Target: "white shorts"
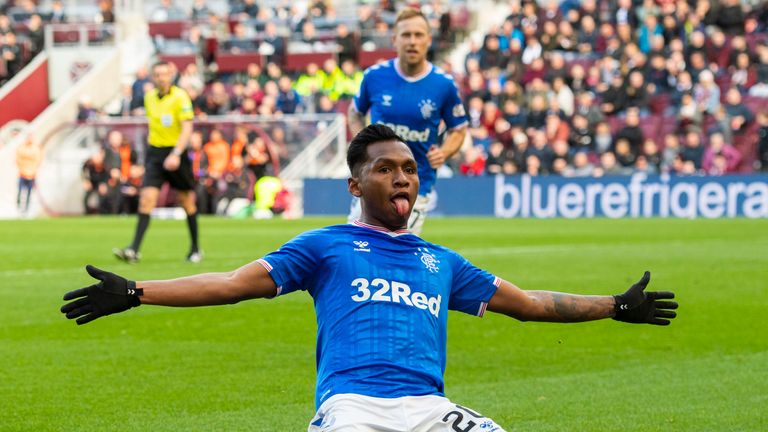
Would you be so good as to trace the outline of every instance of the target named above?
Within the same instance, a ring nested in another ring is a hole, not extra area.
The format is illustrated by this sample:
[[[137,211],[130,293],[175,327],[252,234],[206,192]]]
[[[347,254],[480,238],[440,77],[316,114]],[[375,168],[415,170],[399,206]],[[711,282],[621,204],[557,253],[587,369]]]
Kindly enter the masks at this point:
[[[320,407],[309,425],[308,432],[469,432],[505,432],[502,428],[490,419],[472,410],[453,403],[447,398],[440,396],[409,396],[397,398],[380,398],[351,394],[337,394],[325,401]]]
[[[434,208],[434,203],[436,200],[436,193],[433,191],[426,195],[418,195],[418,196],[408,220],[407,229],[417,236],[420,236],[428,211]],[[353,197],[350,206],[350,212],[348,216],[348,223],[351,223],[361,218],[361,208],[360,199],[357,197]]]

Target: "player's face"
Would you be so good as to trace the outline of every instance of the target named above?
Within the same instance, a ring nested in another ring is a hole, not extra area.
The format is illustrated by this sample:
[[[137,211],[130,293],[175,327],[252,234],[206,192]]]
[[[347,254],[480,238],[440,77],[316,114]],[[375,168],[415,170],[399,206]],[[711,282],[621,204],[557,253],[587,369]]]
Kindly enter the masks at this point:
[[[349,189],[352,194],[361,198],[362,213],[361,218],[363,222],[384,227],[394,231],[405,227],[418,194],[419,182],[416,162],[411,151],[406,144],[394,140],[375,143],[367,146],[368,160],[361,168],[357,178],[352,178],[349,183]]]
[[[172,73],[170,67],[166,65],[158,65],[153,68],[152,74],[153,80],[155,85],[161,93],[166,93],[170,87],[172,82]]]
[[[417,16],[399,22],[395,28],[394,43],[398,56],[402,65],[412,67],[417,66],[425,62],[428,49],[432,42],[432,38],[427,23],[423,18]]]

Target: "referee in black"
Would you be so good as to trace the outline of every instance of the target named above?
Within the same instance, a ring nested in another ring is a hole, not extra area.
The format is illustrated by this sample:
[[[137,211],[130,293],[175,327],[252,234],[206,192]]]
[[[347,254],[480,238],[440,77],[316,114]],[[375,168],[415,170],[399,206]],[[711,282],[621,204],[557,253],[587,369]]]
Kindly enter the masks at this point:
[[[140,193],[138,220],[133,241],[128,247],[113,250],[114,255],[125,262],[134,263],[140,259],[139,249],[150,222],[150,214],[157,204],[160,188],[166,180],[177,191],[179,200],[186,213],[191,241],[191,246],[186,259],[190,262],[197,263],[203,259],[198,244],[198,227],[196,201],[194,190],[195,183],[190,161],[185,152],[193,129],[194,114],[190,98],[184,90],[172,84],[173,74],[170,63],[160,61],[152,66],[152,77],[155,87],[144,96],[144,105],[148,122],[148,147],[145,165],[145,175]]]

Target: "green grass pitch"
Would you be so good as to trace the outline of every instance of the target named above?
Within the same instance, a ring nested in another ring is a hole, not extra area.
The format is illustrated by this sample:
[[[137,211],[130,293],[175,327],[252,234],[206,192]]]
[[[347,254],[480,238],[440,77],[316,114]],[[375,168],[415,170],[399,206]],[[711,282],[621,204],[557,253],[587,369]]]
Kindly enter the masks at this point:
[[[582,324],[523,323],[489,313],[482,319],[450,313],[446,396],[491,417],[510,431],[720,431],[756,431],[768,429],[768,220],[725,220],[544,220],[430,219],[425,226],[424,238],[456,249],[474,263],[525,288],[597,294],[621,293],[647,269],[652,271],[650,290],[675,290],[680,306],[678,318],[667,328],[631,325],[608,320]],[[303,230],[341,222],[342,218],[289,221],[202,219],[201,230],[206,259],[198,266],[183,262],[189,241],[182,221],[153,221],[145,242],[143,262],[133,266],[117,262],[110,254],[111,247],[127,244],[135,223],[134,218],[78,218],[52,220],[0,221],[0,431],[75,431],[127,430],[148,431],[304,431],[313,413],[315,323],[311,299],[304,293],[228,306],[190,309],[143,307],[79,327],[59,314],[63,292],[92,283],[83,268],[87,262],[135,279],[169,278],[199,272],[229,270],[264,255]]]

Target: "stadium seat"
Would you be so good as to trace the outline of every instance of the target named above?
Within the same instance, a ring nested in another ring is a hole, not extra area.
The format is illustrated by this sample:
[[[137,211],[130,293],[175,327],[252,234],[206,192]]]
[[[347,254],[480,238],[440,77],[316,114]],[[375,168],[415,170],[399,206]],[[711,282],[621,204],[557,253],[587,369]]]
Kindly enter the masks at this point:
[[[216,54],[216,62],[218,66],[218,73],[227,73],[232,72],[245,71],[249,63],[255,63],[261,66],[264,64],[263,56],[257,53],[252,52],[250,53],[237,53],[237,54],[225,51],[218,51]]]
[[[188,21],[167,21],[165,22],[149,22],[148,24],[150,36],[154,37],[157,36],[161,36],[172,39],[180,39],[191,23]]]
[[[183,54],[179,55],[169,54],[160,54],[158,58],[162,61],[166,61],[172,63],[176,66],[178,70],[184,70],[188,64],[195,63],[197,62],[197,54]]]
[[[366,68],[375,64],[384,58],[384,60],[396,57],[397,55],[396,50],[392,49],[377,49],[373,51],[360,51],[358,57],[358,65],[362,68]]]
[[[309,53],[290,53],[286,55],[285,62],[285,69],[293,72],[305,70],[310,63],[314,63],[321,66],[326,60],[336,58],[336,52],[311,52]]]

